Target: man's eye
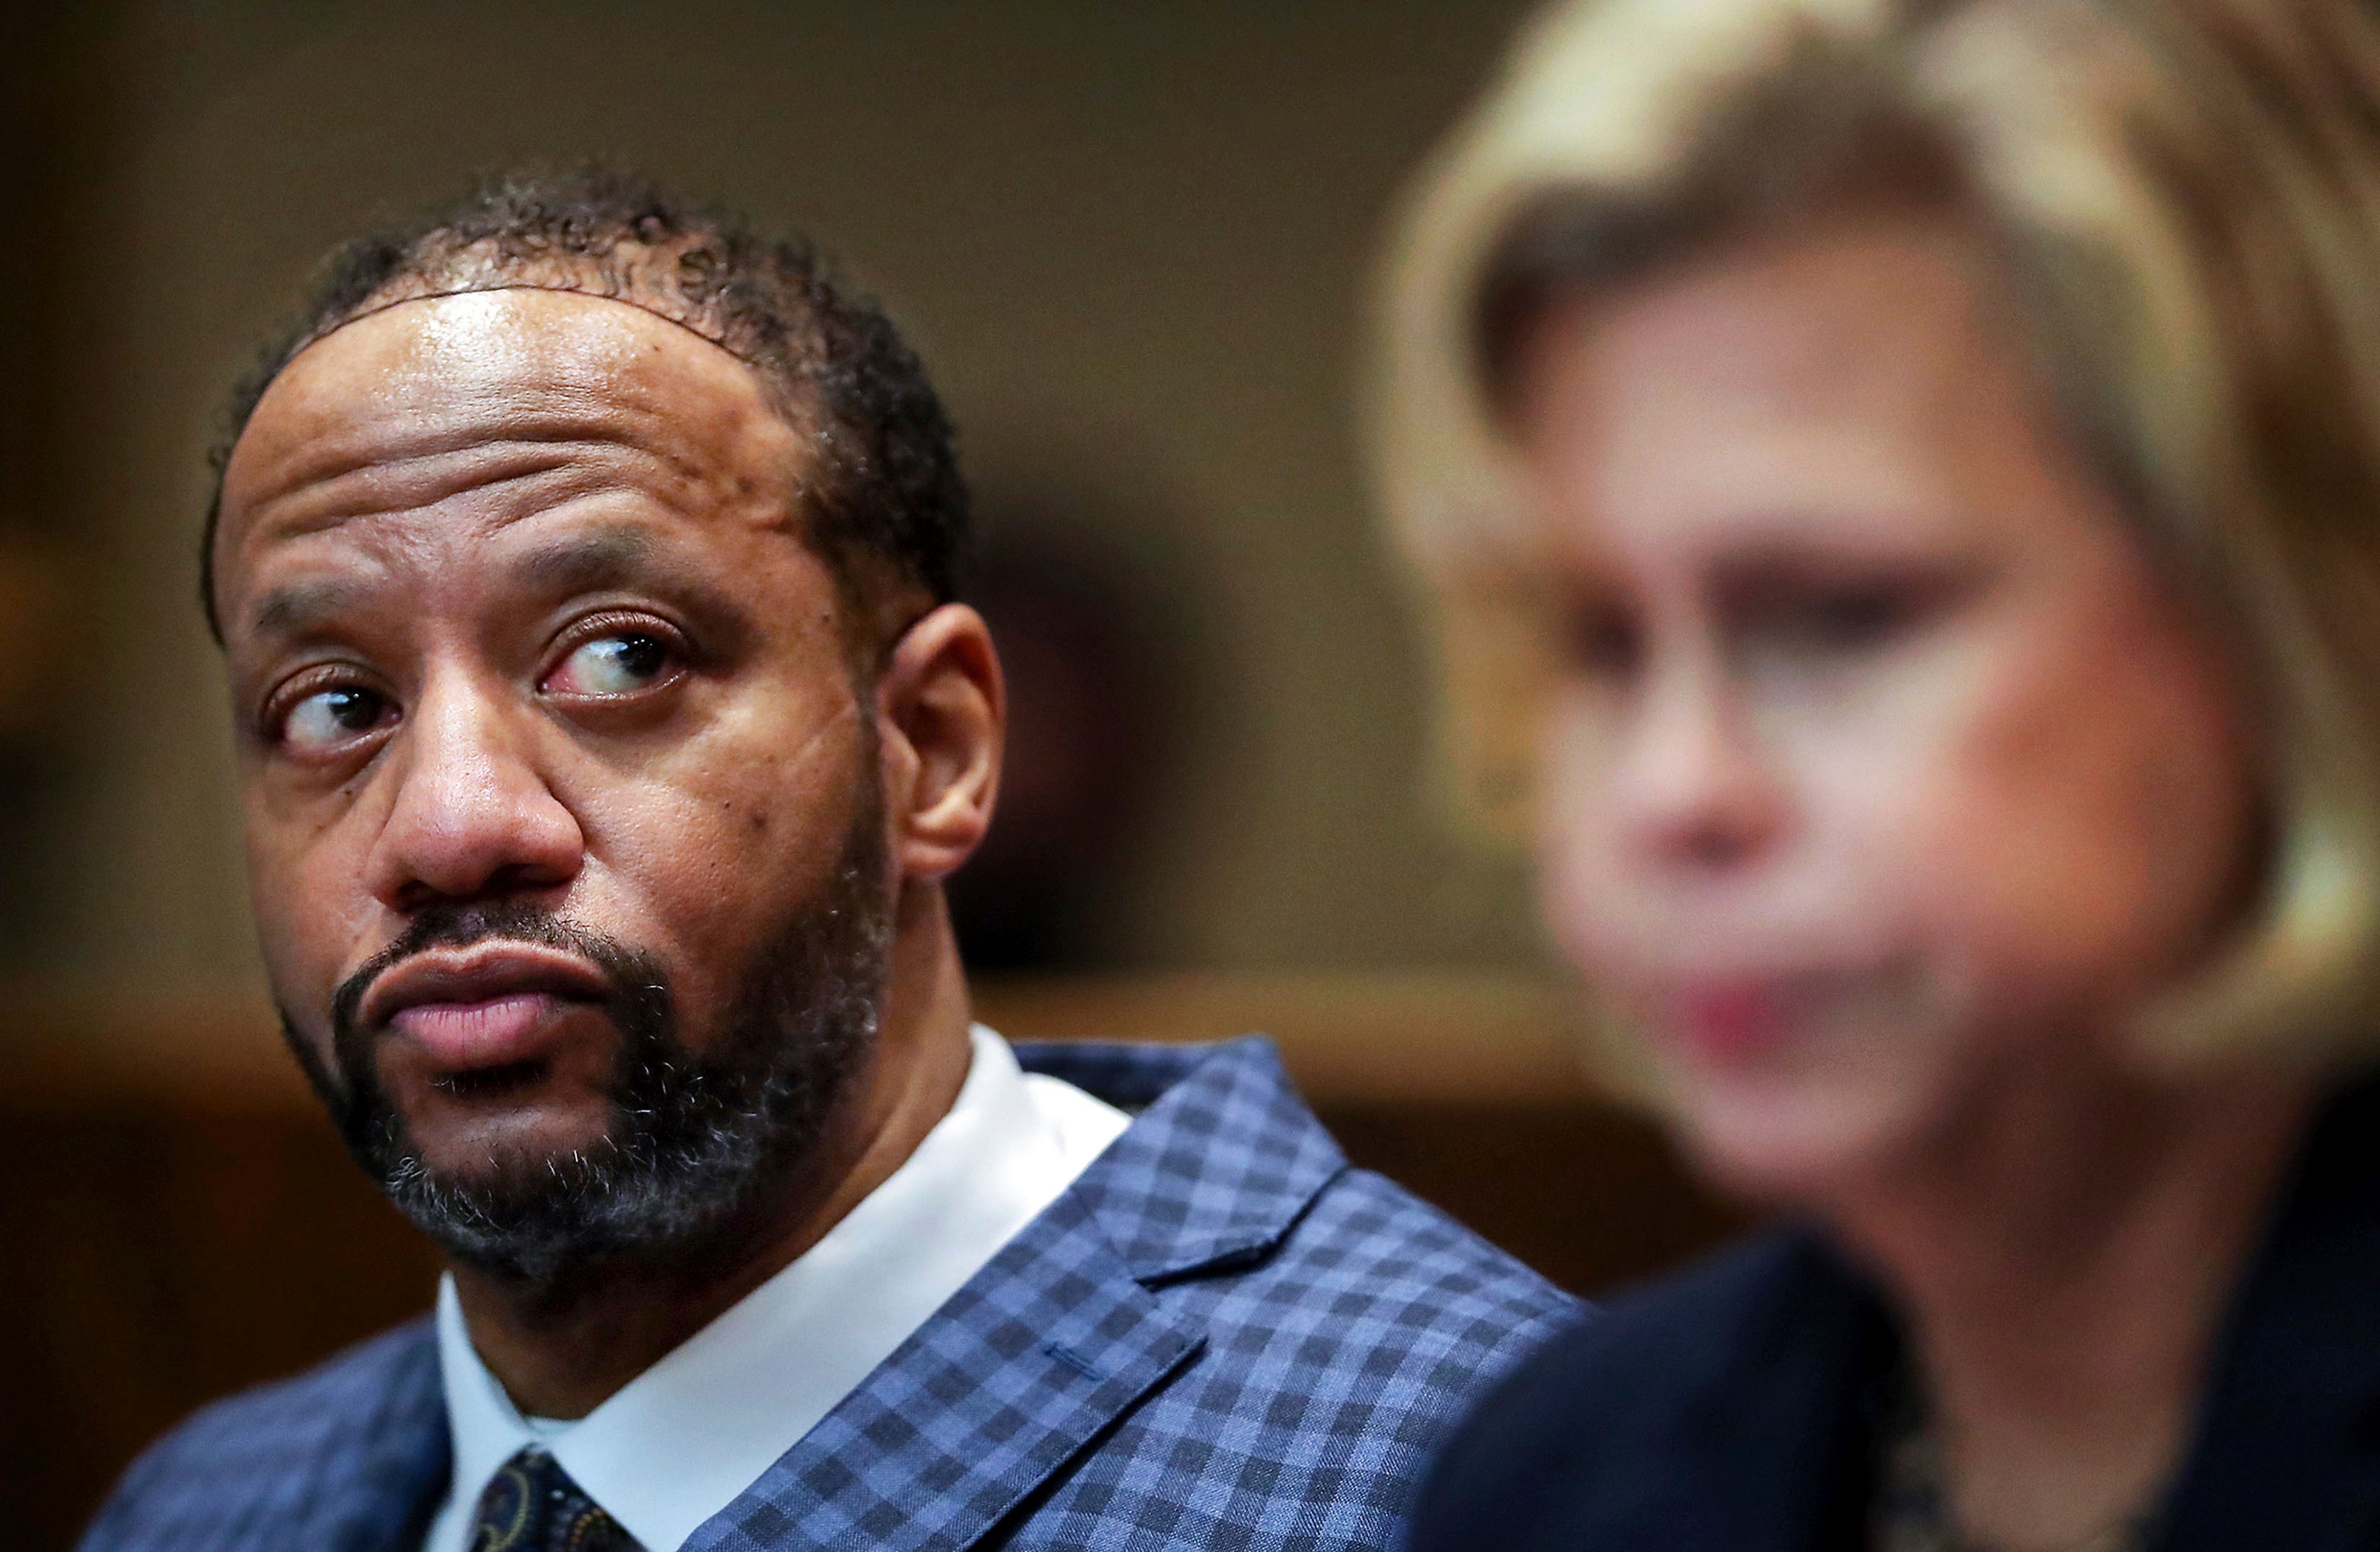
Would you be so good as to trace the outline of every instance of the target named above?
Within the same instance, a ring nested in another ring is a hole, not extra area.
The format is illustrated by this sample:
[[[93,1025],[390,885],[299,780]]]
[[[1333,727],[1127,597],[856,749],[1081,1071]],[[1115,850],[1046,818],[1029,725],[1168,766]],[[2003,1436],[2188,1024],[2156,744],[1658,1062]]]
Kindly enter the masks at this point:
[[[394,709],[387,698],[371,690],[352,686],[339,686],[311,693],[291,708],[282,721],[283,743],[298,750],[325,750],[346,743],[381,725]]]
[[[577,646],[548,677],[543,686],[549,693],[587,696],[623,695],[645,688],[665,676],[672,667],[672,649],[660,637],[643,633],[627,632],[591,639]]]

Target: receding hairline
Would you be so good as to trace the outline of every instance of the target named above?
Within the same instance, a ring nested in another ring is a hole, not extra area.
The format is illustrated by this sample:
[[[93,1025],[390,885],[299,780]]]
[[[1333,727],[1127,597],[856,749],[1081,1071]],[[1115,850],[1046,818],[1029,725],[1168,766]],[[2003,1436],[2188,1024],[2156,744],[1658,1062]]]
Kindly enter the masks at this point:
[[[312,335],[292,352],[257,398],[256,405],[224,454],[224,468],[227,472],[258,414],[318,347],[342,336],[352,327],[386,319],[417,303],[428,304],[486,297],[542,294],[600,303],[615,303],[665,324],[703,343],[740,367],[775,418],[797,435],[816,435],[818,428],[804,423],[786,402],[767,368],[691,322],[634,298],[532,283],[514,283],[445,290],[400,297],[367,308]]]
[[[816,454],[794,504],[807,539],[855,596],[913,583],[938,602],[957,598],[970,538],[965,486],[957,466],[951,420],[915,352],[877,300],[852,288],[806,236],[764,234],[738,213],[686,200],[621,167],[589,164],[557,170],[527,165],[481,173],[461,195],[346,240],[331,252],[295,318],[261,346],[254,365],[235,385],[209,457],[215,475],[200,559],[201,608],[219,644],[222,638],[211,575],[225,468],[259,403],[302,347],[368,313],[438,292],[542,290],[622,301],[696,333],[752,370],[777,417]]]
[[[382,469],[407,459],[462,454],[517,443],[565,443],[572,438],[551,434],[563,425],[528,424],[517,435],[439,439],[393,458],[370,456],[300,472],[235,505],[233,471],[251,432],[274,398],[301,369],[308,353],[341,335],[348,326],[387,317],[416,302],[438,302],[476,296],[540,291],[599,302],[616,302],[668,324],[714,348],[739,368],[758,396],[759,412],[796,440],[815,438],[818,428],[802,424],[771,389],[770,374],[749,359],[690,324],[632,299],[536,284],[510,284],[426,293],[368,308],[313,336],[296,351],[258,400],[253,412],[226,454],[210,549],[218,558],[236,517],[251,515],[257,508],[341,479]],[[785,488],[787,517],[798,531],[799,507],[808,492],[808,481],[797,474]],[[677,461],[668,450],[638,445],[636,450],[670,462]],[[528,468],[502,477],[514,479],[544,471]],[[220,583],[221,570],[211,566],[211,577]],[[426,499],[442,500],[454,491],[443,491]],[[634,356],[615,366],[634,365]],[[463,482],[456,489],[468,490],[474,482]]]
[[[515,278],[492,279],[487,284],[443,287],[374,300],[307,336],[291,350],[273,378],[276,383],[314,347],[350,327],[411,305],[473,297],[526,292],[549,294],[623,305],[674,326],[728,355],[760,378],[765,392],[771,384],[766,366],[731,346],[723,336],[695,321],[639,297],[577,286]]]

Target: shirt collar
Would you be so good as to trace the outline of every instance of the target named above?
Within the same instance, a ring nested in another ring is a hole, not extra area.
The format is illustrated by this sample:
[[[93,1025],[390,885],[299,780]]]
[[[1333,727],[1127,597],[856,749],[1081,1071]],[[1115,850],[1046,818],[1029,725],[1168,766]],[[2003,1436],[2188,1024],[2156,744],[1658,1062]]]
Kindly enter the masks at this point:
[[[523,1418],[473,1351],[450,1277],[442,1281],[436,1319],[455,1471],[448,1501],[431,1534],[429,1552],[460,1546],[480,1492],[505,1461],[528,1444],[543,1443],[575,1482],[650,1552],[670,1552],[756,1480],[1083,1171],[1129,1123],[1124,1113],[1056,1078],[1023,1073],[1005,1042],[979,1025],[973,1029],[970,1071],[952,1109],[901,1167],[805,1254],[576,1424]]]

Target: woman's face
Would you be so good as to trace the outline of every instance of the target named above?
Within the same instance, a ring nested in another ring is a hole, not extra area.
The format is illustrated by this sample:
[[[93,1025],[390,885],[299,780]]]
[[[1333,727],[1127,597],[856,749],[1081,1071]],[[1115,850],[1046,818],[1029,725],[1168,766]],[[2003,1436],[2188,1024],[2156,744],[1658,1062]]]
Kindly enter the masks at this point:
[[[1987,272],[1953,223],[1876,217],[1730,249],[1637,288],[1554,306],[1520,344],[1516,411],[1563,599],[1565,664],[1549,730],[1540,844],[1544,904],[1561,949],[1649,1046],[1690,1146],[1725,1181],[1790,1197],[1892,1167],[2001,1096],[2107,1061],[2120,1017],[2203,949],[2240,906],[2252,863],[2254,804],[2237,683],[2197,618],[2155,575],[2128,521],[2047,423],[2014,325],[1989,299]]]

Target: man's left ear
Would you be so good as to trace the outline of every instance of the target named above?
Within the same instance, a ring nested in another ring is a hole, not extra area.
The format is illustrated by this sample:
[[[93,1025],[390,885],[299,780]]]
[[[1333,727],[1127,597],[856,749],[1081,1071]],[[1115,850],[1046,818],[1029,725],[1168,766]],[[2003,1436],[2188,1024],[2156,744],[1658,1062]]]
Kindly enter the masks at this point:
[[[896,862],[905,877],[938,880],[960,866],[982,841],[993,812],[1003,750],[1005,702],[1002,670],[986,623],[972,607],[953,602],[936,607],[913,624],[896,644],[878,679],[876,702],[884,766],[887,818]]]

